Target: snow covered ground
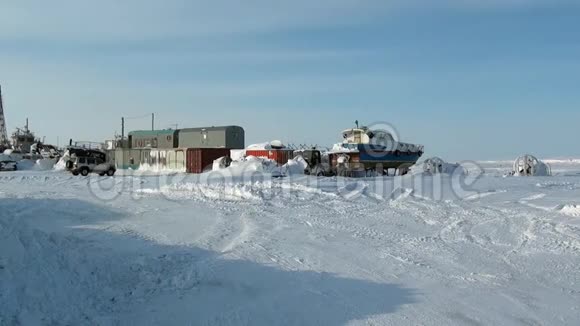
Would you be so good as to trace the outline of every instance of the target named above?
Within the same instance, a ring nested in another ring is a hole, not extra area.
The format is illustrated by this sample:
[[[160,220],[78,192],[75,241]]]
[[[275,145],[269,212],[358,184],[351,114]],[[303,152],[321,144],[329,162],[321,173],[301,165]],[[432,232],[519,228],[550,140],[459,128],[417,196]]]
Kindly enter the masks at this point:
[[[555,177],[528,178],[502,177],[512,167],[510,162],[483,162],[486,174],[478,178],[471,168],[467,179],[445,176],[409,176],[357,180],[295,176],[276,180],[258,171],[222,177],[218,172],[200,176],[143,174],[128,171],[113,177],[74,177],[62,171],[24,171],[0,173],[0,325],[580,325],[580,160],[551,162]]]

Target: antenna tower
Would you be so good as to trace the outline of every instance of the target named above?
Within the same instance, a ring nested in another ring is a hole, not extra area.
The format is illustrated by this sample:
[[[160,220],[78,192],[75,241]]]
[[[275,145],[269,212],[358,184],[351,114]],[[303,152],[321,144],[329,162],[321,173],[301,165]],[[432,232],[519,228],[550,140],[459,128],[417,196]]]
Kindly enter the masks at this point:
[[[0,87],[0,147],[9,147],[9,140],[7,132],[6,123],[4,112],[2,94],[1,89],[1,85]]]

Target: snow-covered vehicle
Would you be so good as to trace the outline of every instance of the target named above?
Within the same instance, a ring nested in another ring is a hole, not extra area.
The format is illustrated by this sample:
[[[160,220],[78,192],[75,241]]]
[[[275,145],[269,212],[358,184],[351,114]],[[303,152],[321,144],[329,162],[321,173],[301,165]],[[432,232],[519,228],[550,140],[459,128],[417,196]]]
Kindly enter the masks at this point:
[[[102,176],[107,175],[112,176],[116,173],[116,169],[114,164],[106,162],[98,158],[92,157],[87,157],[81,156],[74,159],[71,170],[72,174],[76,176],[77,175],[87,176],[90,173],[96,173]]]
[[[8,160],[3,160],[1,161],[0,162],[0,171],[15,171],[18,169],[16,161]]]
[[[314,149],[310,149],[308,150],[298,150],[294,152],[294,158],[302,157],[307,164],[307,166],[304,171],[304,174],[308,175],[319,176],[333,176],[334,174],[328,161],[328,156],[326,156],[326,160],[324,159],[325,157],[320,150]]]

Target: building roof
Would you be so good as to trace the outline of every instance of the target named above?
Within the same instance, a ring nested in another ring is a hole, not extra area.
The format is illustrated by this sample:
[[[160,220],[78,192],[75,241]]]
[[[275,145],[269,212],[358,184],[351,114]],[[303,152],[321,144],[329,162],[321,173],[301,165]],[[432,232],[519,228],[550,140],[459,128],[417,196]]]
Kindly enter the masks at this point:
[[[234,128],[235,129],[243,129],[242,127],[233,125],[229,125],[231,126],[221,126],[203,127],[189,128],[179,129],[179,131],[193,132],[200,131],[205,131],[203,130],[210,131],[218,131],[230,129]]]
[[[147,136],[168,135],[173,135],[177,130],[170,129],[167,129],[163,130],[140,130],[132,131],[127,135],[136,136]]]

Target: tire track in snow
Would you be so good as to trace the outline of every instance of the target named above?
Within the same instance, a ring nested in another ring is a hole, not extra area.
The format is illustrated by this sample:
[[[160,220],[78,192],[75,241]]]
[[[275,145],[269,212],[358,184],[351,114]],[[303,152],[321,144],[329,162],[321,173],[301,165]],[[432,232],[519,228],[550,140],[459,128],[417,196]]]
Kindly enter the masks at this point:
[[[220,250],[221,253],[227,253],[235,250],[239,246],[243,244],[249,240],[253,231],[255,228],[249,218],[247,213],[243,213],[238,220],[239,226],[235,233],[230,235],[226,243],[222,245],[222,247]]]

